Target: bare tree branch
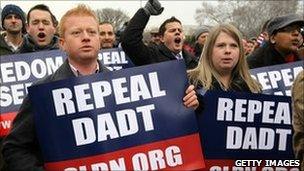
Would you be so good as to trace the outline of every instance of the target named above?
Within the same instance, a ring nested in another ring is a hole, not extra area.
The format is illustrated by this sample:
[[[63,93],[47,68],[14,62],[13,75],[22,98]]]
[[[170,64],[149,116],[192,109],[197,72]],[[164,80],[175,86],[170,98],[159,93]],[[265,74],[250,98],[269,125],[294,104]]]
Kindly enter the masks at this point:
[[[117,10],[110,8],[105,8],[103,9],[97,9],[95,12],[100,22],[106,21],[112,23],[115,29],[117,29],[121,28],[124,23],[130,20],[130,17],[125,14],[124,12],[119,9]]]
[[[231,0],[218,0],[220,1],[203,2],[201,7],[196,10],[195,19],[199,25],[207,24],[208,25],[213,25],[219,23],[232,23],[247,37],[258,36],[261,27],[268,19],[285,14],[292,13],[296,13],[303,16],[303,2],[295,0],[276,1],[264,0],[253,1]]]

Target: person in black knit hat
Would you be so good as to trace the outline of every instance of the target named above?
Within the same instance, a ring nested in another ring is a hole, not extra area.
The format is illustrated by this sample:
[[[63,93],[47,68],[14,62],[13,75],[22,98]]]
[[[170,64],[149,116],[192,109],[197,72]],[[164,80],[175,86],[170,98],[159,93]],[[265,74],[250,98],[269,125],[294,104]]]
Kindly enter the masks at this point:
[[[26,19],[25,18],[25,14],[20,7],[12,4],[9,4],[4,7],[1,13],[1,19],[2,27],[5,31],[5,33],[1,35],[0,36],[0,61],[2,55],[5,55],[17,53],[19,49],[23,43],[23,35],[26,31],[25,24]],[[2,154],[0,153],[0,171],[3,166],[4,162],[2,158]],[[2,142],[3,138],[1,136],[0,138],[0,151],[2,150]],[[4,167],[3,170],[7,170]]]
[[[4,7],[2,11],[1,16],[2,28],[6,31],[4,34],[0,35],[0,55],[3,55],[17,53],[23,42],[23,34],[26,33],[25,22],[26,22],[25,15],[21,8],[15,5],[9,4]]]

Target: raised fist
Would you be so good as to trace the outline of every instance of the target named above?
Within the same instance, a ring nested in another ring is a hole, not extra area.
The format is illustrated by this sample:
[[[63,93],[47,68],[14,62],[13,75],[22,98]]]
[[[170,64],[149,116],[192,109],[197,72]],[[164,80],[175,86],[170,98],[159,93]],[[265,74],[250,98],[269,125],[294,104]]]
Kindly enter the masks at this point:
[[[148,0],[144,8],[143,9],[145,10],[146,14],[150,16],[151,15],[158,15],[162,13],[164,9],[161,5],[159,1],[157,0]]]

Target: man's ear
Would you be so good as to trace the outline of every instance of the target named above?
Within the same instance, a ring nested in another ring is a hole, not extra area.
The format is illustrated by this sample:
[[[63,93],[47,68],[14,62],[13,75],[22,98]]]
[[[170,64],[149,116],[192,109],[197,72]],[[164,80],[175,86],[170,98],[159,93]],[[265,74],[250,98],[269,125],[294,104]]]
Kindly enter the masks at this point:
[[[29,33],[29,24],[27,24],[29,23],[25,24],[26,32]]]
[[[64,38],[60,38],[59,41],[59,48],[63,51],[65,51],[65,42]]]
[[[271,35],[269,40],[271,44],[275,44],[276,42],[275,35]]]
[[[163,44],[164,42],[164,35],[160,35],[160,40]]]

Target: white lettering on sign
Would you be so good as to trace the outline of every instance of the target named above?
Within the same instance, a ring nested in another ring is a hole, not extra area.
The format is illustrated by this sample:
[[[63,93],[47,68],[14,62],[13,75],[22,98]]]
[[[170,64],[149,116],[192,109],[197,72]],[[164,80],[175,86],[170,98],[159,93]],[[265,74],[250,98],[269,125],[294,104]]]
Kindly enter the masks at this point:
[[[35,78],[42,78],[55,72],[63,63],[63,59],[60,55],[59,57],[49,58],[40,59],[36,59],[32,61],[29,63],[23,61],[11,62],[0,63],[0,69],[1,67],[0,74],[0,83],[7,83],[20,81],[24,81],[30,78],[32,74]]]
[[[135,111],[130,109],[119,110],[115,112],[116,118],[117,124],[118,122],[118,127],[115,126],[114,120],[110,113],[106,113],[97,115],[97,126],[94,125],[93,119],[89,118],[89,117],[73,119],[72,121],[73,129],[75,137],[76,144],[77,146],[89,144],[96,142],[100,142],[105,141],[109,139],[114,139],[120,137],[130,136],[139,132],[139,122],[142,122],[144,125],[144,131],[150,131],[154,130],[154,125],[153,121],[152,112],[156,107],[152,104],[148,105],[137,107]],[[138,119],[139,115],[137,114],[141,114],[142,120]]]
[[[263,102],[256,100],[237,99],[234,101],[229,98],[218,98],[217,117],[217,121],[224,121],[247,122],[253,122],[258,115],[262,115],[262,123],[266,123],[283,124],[291,125],[290,108],[289,103],[285,102],[278,102],[276,105],[275,102],[269,101],[263,101]]]
[[[69,166],[63,169],[65,171],[86,171],[91,170],[95,171],[126,170],[156,170],[173,168],[178,166],[183,165],[183,158],[182,153],[180,147],[176,146],[177,145],[173,145],[165,148],[164,150],[160,149],[151,149],[146,152],[139,152],[130,155],[130,158],[123,158],[121,157],[117,159],[112,159],[107,161],[103,160],[85,165],[75,166]],[[131,165],[127,167],[126,163],[131,163]]]
[[[152,72],[148,74],[148,82],[146,82],[143,75],[139,75],[131,76],[128,83],[126,78],[125,77],[113,79],[109,82],[105,81],[100,81],[94,82],[90,84],[83,84],[74,86],[74,89],[65,88],[61,88],[53,90],[52,93],[53,100],[56,113],[57,116],[62,116],[66,114],[72,114],[78,112],[82,112],[105,107],[105,98],[110,96],[113,92],[116,104],[123,104],[137,101],[165,96],[167,91],[161,89],[158,77],[157,72]],[[89,100],[94,100],[95,101],[89,104]],[[127,84],[130,84],[128,88]],[[76,104],[74,101],[75,98]]]
[[[288,136],[291,136],[291,130],[289,129],[283,129],[275,128],[277,129],[267,128],[262,128],[248,127],[244,130],[240,127],[232,126],[228,126],[227,129],[226,148],[229,149],[241,149],[262,150],[269,150],[274,149],[275,145],[274,141],[276,137],[280,140],[278,142],[277,149],[280,151],[285,151],[287,146],[287,140]]]

